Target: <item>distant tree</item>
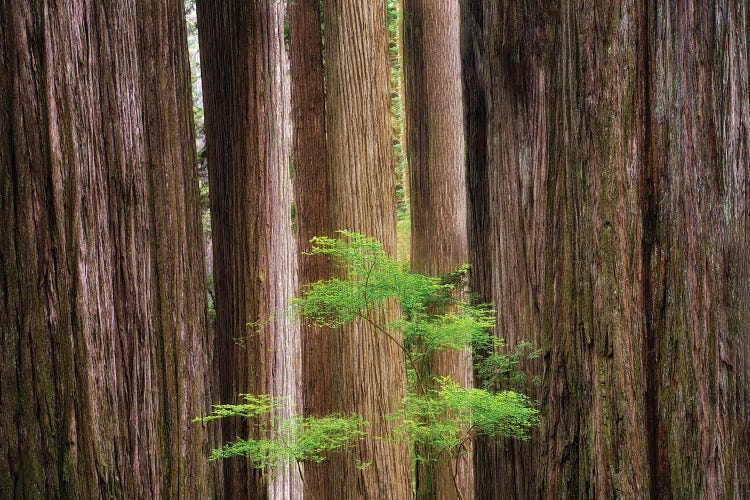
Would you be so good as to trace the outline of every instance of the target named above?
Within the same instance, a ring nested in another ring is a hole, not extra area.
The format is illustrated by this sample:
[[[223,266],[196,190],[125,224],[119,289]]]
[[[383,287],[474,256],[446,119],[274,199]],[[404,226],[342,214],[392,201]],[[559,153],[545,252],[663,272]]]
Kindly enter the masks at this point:
[[[194,414],[206,411],[211,387],[208,362],[213,341],[208,336],[204,273],[184,14],[182,0],[43,2],[21,0],[1,3],[0,22],[0,213],[4,225],[0,239],[0,498],[176,498],[214,496],[213,480],[206,463],[207,435],[202,427],[189,423]]]
[[[415,272],[432,276],[444,275],[468,262],[467,222],[460,45],[459,33],[460,15],[458,0],[439,2],[425,2],[421,0],[405,0],[403,4],[404,16],[404,73],[406,110],[407,152],[409,167],[411,214],[411,265]],[[464,498],[473,498],[473,462],[471,446],[467,448],[459,460],[458,475],[452,458],[444,455],[439,462],[419,461],[416,468],[417,498],[455,498],[454,474]],[[464,387],[471,387],[473,383],[471,352],[463,350],[440,350],[425,365],[429,372],[450,377]]]
[[[276,0],[250,2],[235,0],[198,1],[197,5],[209,173],[214,264],[217,346],[215,361],[219,368],[220,403],[235,403],[240,393],[267,394],[297,400],[299,342],[296,324],[289,315],[288,300],[293,296],[296,284],[295,252],[290,215],[292,198],[289,171],[289,86],[284,45],[284,22],[285,4]],[[273,478],[265,477],[247,461],[235,459],[225,462],[224,493],[226,497],[255,498],[300,496],[301,486],[296,469],[281,469]],[[224,441],[251,434],[247,422],[227,421],[224,427]]]
[[[326,121],[331,227],[356,231],[383,242],[386,250],[392,257],[396,250],[396,224],[395,175],[392,167],[391,130],[389,106],[389,68],[385,0],[363,2],[351,0],[333,0],[324,3],[326,82]],[[359,320],[332,334],[330,348],[331,393],[333,410],[345,414],[356,412],[372,422],[376,416],[394,411],[405,395],[405,369],[403,353],[387,339],[372,334],[372,326]],[[368,438],[360,448],[360,462],[373,462],[370,467],[360,471],[352,457],[335,457],[325,471],[328,484],[325,497],[333,498],[360,496],[367,498],[407,498],[411,492],[409,451],[406,444]],[[391,425],[375,423],[375,435],[388,435]],[[393,317],[389,306],[379,312],[385,318]],[[365,384],[361,373],[370,373]]]
[[[614,495],[657,498],[736,497],[748,489],[748,381],[750,374],[747,308],[750,264],[747,182],[750,152],[746,131],[749,122],[748,47],[747,13],[735,2],[662,4],[635,2],[591,5],[574,1],[557,3],[466,0],[462,5],[463,50],[470,205],[470,247],[474,288],[498,308],[498,334],[513,343],[518,336],[530,337],[545,349],[542,366],[532,367],[544,379],[539,391],[545,422],[539,437],[526,444],[477,446],[477,497],[555,497],[593,498]]]

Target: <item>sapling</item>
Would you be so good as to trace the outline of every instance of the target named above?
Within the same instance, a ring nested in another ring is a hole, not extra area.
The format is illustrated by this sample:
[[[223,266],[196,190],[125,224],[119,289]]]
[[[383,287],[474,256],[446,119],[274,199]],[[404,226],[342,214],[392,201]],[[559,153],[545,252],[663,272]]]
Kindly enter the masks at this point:
[[[416,460],[439,460],[445,453],[457,460],[468,442],[480,436],[496,440],[507,437],[527,439],[531,429],[539,424],[539,413],[534,402],[524,395],[503,387],[506,380],[524,380],[517,367],[521,357],[533,355],[526,342],[517,352],[501,354],[502,341],[494,336],[495,312],[486,305],[474,305],[463,299],[457,288],[465,286],[468,267],[463,267],[444,277],[430,277],[411,272],[406,265],[390,258],[379,242],[353,232],[339,231],[339,238],[313,237],[311,255],[327,255],[338,265],[340,276],[307,285],[294,305],[301,318],[319,327],[336,328],[356,319],[371,323],[376,334],[385,336],[403,351],[407,364],[408,393],[399,411],[381,417],[394,421],[395,435],[380,438],[406,440],[424,452]],[[244,395],[244,405],[216,405],[213,413],[202,420],[234,416],[255,419],[262,439],[240,439],[212,453],[211,458],[226,458],[238,455],[249,456],[254,466],[270,471],[288,462],[323,461],[332,453],[354,447],[370,425],[358,415],[302,418],[296,414],[281,423],[274,418],[279,401],[269,397]],[[432,353],[446,349],[473,350],[480,387],[463,387],[450,378],[430,372],[428,362]],[[375,312],[387,300],[396,300],[402,313],[396,320],[383,324]]]

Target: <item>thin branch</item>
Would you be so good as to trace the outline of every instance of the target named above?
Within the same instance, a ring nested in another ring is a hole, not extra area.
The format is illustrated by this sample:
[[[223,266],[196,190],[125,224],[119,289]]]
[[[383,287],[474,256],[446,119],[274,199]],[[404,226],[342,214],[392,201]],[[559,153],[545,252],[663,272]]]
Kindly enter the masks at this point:
[[[305,477],[301,467],[300,461],[295,458],[295,461],[299,475],[303,484],[303,487],[307,490],[310,495],[311,500],[315,500],[314,494],[313,493],[311,489],[307,483],[305,479]]]

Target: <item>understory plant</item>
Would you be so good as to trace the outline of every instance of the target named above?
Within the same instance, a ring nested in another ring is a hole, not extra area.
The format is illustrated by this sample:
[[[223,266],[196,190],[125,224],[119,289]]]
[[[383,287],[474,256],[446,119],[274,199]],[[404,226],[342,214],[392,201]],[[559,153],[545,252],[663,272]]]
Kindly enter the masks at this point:
[[[438,460],[446,456],[457,460],[468,442],[480,436],[495,440],[507,437],[527,439],[531,429],[539,424],[539,413],[534,402],[524,395],[507,388],[523,386],[524,376],[518,369],[520,359],[536,355],[526,342],[519,350],[503,353],[503,341],[494,336],[495,313],[489,306],[472,304],[466,299],[467,265],[443,277],[431,277],[411,272],[406,264],[391,259],[376,240],[348,231],[339,231],[337,238],[315,237],[310,255],[326,255],[339,266],[339,276],[308,285],[294,302],[296,310],[303,319],[319,327],[337,328],[357,319],[372,325],[376,335],[383,335],[400,348],[406,359],[408,387],[407,395],[398,411],[381,417],[393,421],[396,435],[380,438],[406,440],[421,453],[415,455],[417,460]],[[212,452],[211,459],[243,455],[249,457],[254,466],[271,472],[281,464],[323,461],[332,453],[356,446],[369,430],[369,424],[359,415],[316,417],[292,416],[284,420],[276,419],[282,401],[266,396],[243,395],[245,403],[237,405],[216,405],[212,414],[201,419],[205,421],[228,417],[249,418],[258,429],[259,438],[240,439]],[[451,378],[429,372],[430,360],[435,353],[447,349],[472,350],[479,387],[463,387]],[[381,310],[386,300],[395,300],[401,313],[397,319],[383,324]]]

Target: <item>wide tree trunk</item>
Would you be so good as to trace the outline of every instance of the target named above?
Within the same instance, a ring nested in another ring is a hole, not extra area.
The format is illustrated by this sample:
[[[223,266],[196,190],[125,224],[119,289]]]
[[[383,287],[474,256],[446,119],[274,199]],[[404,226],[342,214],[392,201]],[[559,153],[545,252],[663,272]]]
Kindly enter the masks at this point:
[[[649,11],[649,143],[648,174],[652,187],[646,214],[648,242],[647,307],[651,381],[648,400],[652,409],[646,427],[649,431],[652,465],[652,496],[660,498],[742,498],[750,489],[750,314],[750,134],[750,12],[746,3],[726,0],[713,3],[692,2],[652,6]]]
[[[287,307],[296,287],[296,263],[290,213],[292,200],[289,173],[289,125],[288,78],[283,36],[284,3],[273,0],[250,2],[237,0],[205,1],[197,2],[209,172],[216,297],[217,362],[220,367],[221,401],[237,402],[239,393],[268,394],[287,398],[292,403],[298,403],[299,348],[298,329]],[[225,461],[225,496],[241,498],[295,498],[302,494],[296,467],[283,468],[268,478],[246,460],[235,458]],[[227,420],[224,427],[225,442],[251,433],[247,422]]]
[[[339,229],[350,229],[373,237],[384,243],[387,252],[394,256],[396,249],[395,175],[392,167],[391,136],[389,104],[389,72],[385,1],[332,0],[324,4],[326,64],[326,121],[332,227]],[[405,393],[404,355],[396,345],[364,323],[358,322],[331,334],[331,395],[334,410],[346,414],[357,412],[371,422],[375,435],[388,435],[391,426],[380,417],[397,409]],[[407,445],[368,438],[358,447],[356,459],[372,463],[362,471],[349,454],[335,457],[328,466],[327,477],[329,483],[325,498],[408,498],[410,494],[410,459]],[[383,322],[393,317],[393,309],[376,313]]]
[[[206,460],[207,436],[203,426],[191,423],[191,418],[208,410],[210,340],[207,327],[206,296],[183,1],[47,1],[3,1],[0,16],[0,213],[5,226],[0,235],[0,493],[3,498],[204,498],[214,494]]]
[[[459,27],[459,0],[436,2],[417,0],[406,0],[403,5],[404,15],[404,71],[407,135],[407,155],[409,164],[411,215],[411,262],[414,272],[434,276],[443,275],[468,262],[467,222]],[[421,461],[416,464],[417,498],[457,498],[457,487],[463,498],[474,498],[472,449],[461,450],[457,463],[450,457],[443,457],[439,462]],[[464,387],[472,387],[473,379],[470,351],[445,350],[425,361],[431,374],[450,376]]]
[[[748,12],[728,1],[710,8],[690,2],[655,7],[638,1],[610,4],[466,1],[463,13],[464,81],[468,98],[467,132],[472,223],[471,249],[477,289],[498,308],[498,334],[510,340],[529,338],[545,350],[543,366],[533,367],[544,380],[535,395],[541,399],[544,424],[531,443],[499,447],[481,445],[476,453],[478,498],[508,495],[523,498],[551,495],[578,498],[609,496],[667,498],[736,496],[747,487],[748,411],[747,317],[748,222]]]
[[[322,256],[304,255],[310,248],[310,240],[315,236],[334,236],[330,222],[329,191],[326,143],[324,74],[320,3],[315,1],[291,2],[288,7],[292,116],[294,136],[292,158],[296,230],[300,288],[322,279],[330,278],[332,269],[328,260]],[[322,416],[332,413],[330,370],[328,364],[331,338],[324,329],[310,325],[303,319],[300,326],[302,357],[301,384],[304,416]],[[305,481],[310,493],[323,495],[325,491],[326,467],[318,464],[308,463],[304,467]]]

